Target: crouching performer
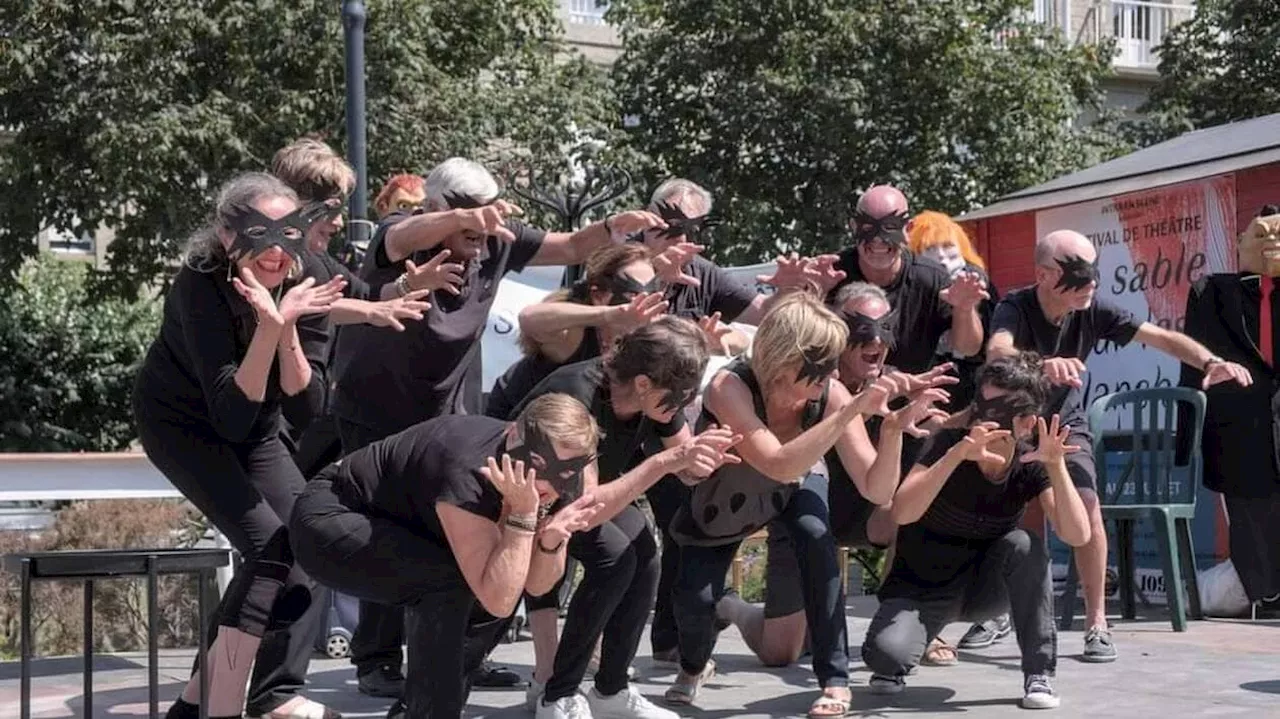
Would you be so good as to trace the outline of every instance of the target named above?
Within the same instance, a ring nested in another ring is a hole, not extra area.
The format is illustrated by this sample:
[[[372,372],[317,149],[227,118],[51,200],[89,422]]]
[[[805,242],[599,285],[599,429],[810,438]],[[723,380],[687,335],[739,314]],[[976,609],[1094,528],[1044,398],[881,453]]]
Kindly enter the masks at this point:
[[[297,561],[321,583],[361,599],[406,608],[408,671],[404,697],[387,715],[421,719],[458,719],[470,692],[466,678],[498,642],[522,593],[546,593],[563,575],[568,537],[589,524],[602,506],[583,491],[583,472],[594,460],[600,431],[583,404],[563,394],[548,394],[530,403],[512,423],[484,416],[451,415],[429,420],[357,451],[316,475],[297,502],[291,521]]]
[[[895,560],[878,596],[881,602],[863,643],[862,656],[873,673],[869,686],[874,693],[897,693],[932,639],[951,621],[982,621],[1009,611],[1021,653],[1025,708],[1054,708],[1061,701],[1049,682],[1056,668],[1056,637],[1054,625],[1052,583],[1045,538],[1017,527],[1028,501],[1039,498],[1058,535],[1072,547],[1089,542],[1090,525],[1086,509],[1066,469],[1064,456],[1080,448],[1066,444],[1072,428],[1060,426],[1056,414],[1048,423],[1041,417],[1048,389],[1039,355],[1026,352],[987,362],[976,375],[977,390],[967,429],[943,430],[932,435],[893,498],[890,512],[899,526]],[[1030,441],[1038,433],[1037,449],[1030,449]]]

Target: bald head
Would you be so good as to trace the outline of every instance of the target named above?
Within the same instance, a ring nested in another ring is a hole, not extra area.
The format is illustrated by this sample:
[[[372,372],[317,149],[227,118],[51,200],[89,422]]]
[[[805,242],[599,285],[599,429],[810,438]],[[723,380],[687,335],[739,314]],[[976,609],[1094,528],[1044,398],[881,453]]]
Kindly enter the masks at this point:
[[[908,202],[906,196],[898,189],[889,185],[875,185],[862,194],[857,203],[857,210],[873,218],[879,219],[893,214],[904,213],[908,212]]]
[[[1035,262],[1037,266],[1052,267],[1054,258],[1069,256],[1075,256],[1092,263],[1096,258],[1096,251],[1091,241],[1081,233],[1071,230],[1057,230],[1047,234],[1038,241],[1035,248]]]

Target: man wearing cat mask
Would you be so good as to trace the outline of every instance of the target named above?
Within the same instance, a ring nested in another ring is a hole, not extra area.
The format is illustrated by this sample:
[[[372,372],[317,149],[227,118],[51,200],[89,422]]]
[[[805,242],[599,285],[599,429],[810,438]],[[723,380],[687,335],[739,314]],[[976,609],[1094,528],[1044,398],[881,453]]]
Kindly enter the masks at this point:
[[[939,339],[949,330],[953,349],[960,356],[976,355],[980,351],[983,339],[983,327],[978,311],[979,304],[989,296],[980,277],[963,271],[954,280],[943,266],[932,260],[912,254],[907,247],[906,227],[908,219],[907,199],[900,190],[887,184],[870,188],[860,196],[849,224],[853,244],[838,255],[819,259],[833,263],[831,277],[843,276],[828,291],[828,302],[833,301],[840,288],[851,282],[868,282],[885,290],[891,304],[900,315],[899,326],[912,329],[904,334],[889,356],[888,363],[908,373],[924,372],[933,364]]]
[[[1186,331],[1220,357],[1243,365],[1258,381],[1245,388],[1227,385],[1210,388],[1203,434],[1204,486],[1224,495],[1228,515],[1231,558],[1249,599],[1270,606],[1280,604],[1280,522],[1280,469],[1277,464],[1280,375],[1276,368],[1276,320],[1280,312],[1274,288],[1280,273],[1280,205],[1265,205],[1239,238],[1239,273],[1214,274],[1196,281],[1187,297]],[[1182,386],[1201,387],[1202,373],[1196,368],[1183,366]]]
[[[1097,252],[1087,237],[1073,230],[1052,231],[1037,242],[1034,252],[1036,284],[1010,293],[1000,303],[993,314],[987,361],[1029,350],[1044,356],[1043,371],[1053,387],[1043,417],[1058,415],[1071,430],[1070,444],[1086,448],[1092,446],[1085,413],[1082,376],[1086,369],[1085,360],[1099,340],[1106,340],[1123,347],[1134,340],[1202,370],[1202,389],[1228,381],[1246,387],[1252,382],[1248,369],[1224,360],[1187,335],[1139,319],[1109,300],[1095,297],[1099,277]],[[1075,560],[1084,589],[1086,612],[1084,662],[1111,662],[1117,657],[1105,616],[1105,579],[1107,559],[1107,539],[1096,492],[1096,472],[1093,454],[1086,450],[1066,456],[1068,471],[1089,513],[1092,529],[1089,542],[1075,550]],[[985,627],[975,625],[960,646],[982,643],[971,641],[984,631],[995,637],[1007,632],[1007,620],[993,620]],[[1042,531],[1043,513],[1029,510],[1024,526]]]

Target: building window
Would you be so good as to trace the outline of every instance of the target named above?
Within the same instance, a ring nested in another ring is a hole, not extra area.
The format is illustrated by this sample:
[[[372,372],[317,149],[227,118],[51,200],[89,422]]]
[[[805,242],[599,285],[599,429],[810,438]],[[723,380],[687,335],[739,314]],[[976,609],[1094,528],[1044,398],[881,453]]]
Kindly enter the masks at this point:
[[[605,25],[604,16],[609,6],[608,0],[566,0],[567,9],[570,23],[582,25]]]
[[[87,231],[83,231],[78,235],[65,231],[52,231],[49,235],[49,250],[56,253],[69,254],[85,254],[92,255],[95,251],[95,244],[93,236]]]

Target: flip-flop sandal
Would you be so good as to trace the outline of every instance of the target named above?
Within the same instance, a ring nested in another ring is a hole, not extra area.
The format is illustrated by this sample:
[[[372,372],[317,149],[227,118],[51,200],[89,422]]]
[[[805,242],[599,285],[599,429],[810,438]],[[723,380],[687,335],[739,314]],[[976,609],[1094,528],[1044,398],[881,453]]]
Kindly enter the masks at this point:
[[[667,703],[679,705],[692,705],[698,696],[701,686],[715,675],[715,661],[710,659],[701,674],[696,677],[683,676],[683,671],[677,680],[664,694],[664,699]]]
[[[927,666],[955,666],[958,662],[958,653],[956,649],[945,641],[935,638],[928,647],[921,660],[921,664]]]
[[[848,699],[828,695],[824,693],[815,700],[808,711],[808,716],[812,719],[828,719],[845,716],[850,710],[852,696]]]

